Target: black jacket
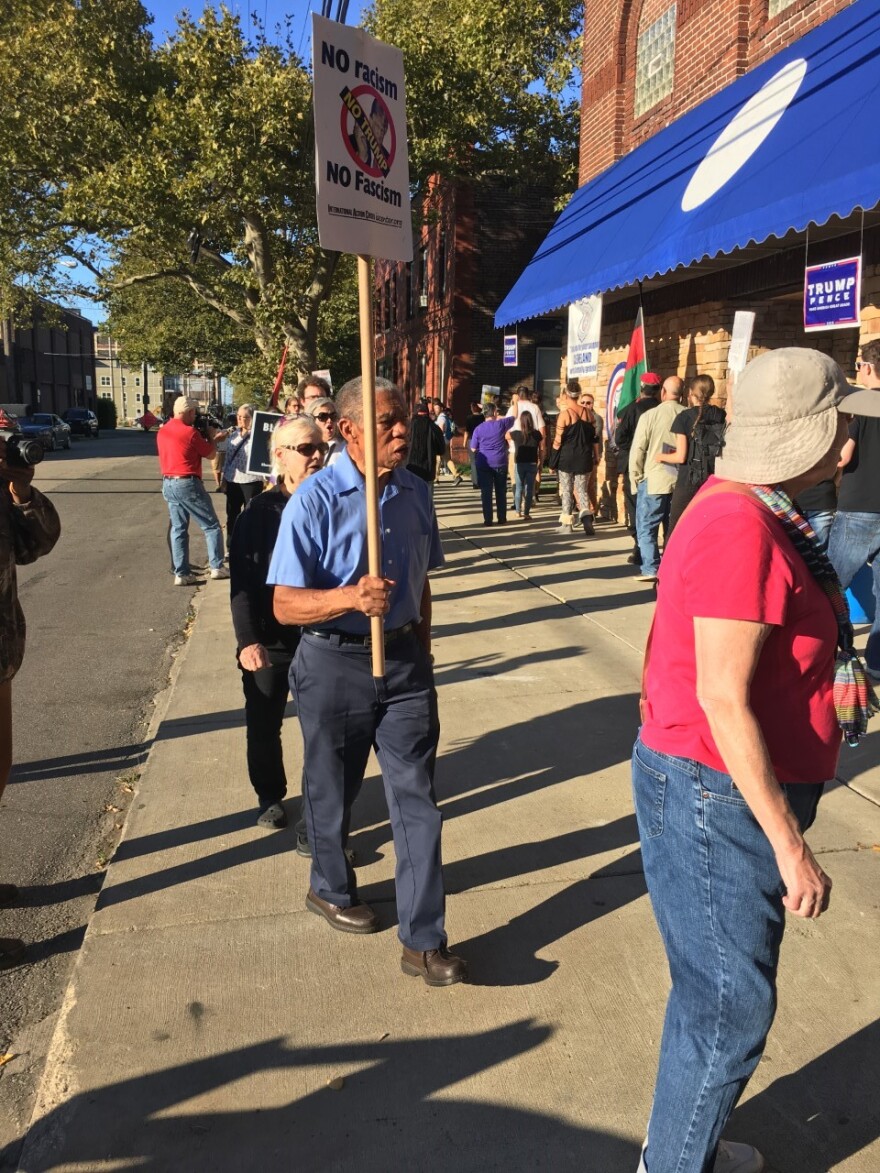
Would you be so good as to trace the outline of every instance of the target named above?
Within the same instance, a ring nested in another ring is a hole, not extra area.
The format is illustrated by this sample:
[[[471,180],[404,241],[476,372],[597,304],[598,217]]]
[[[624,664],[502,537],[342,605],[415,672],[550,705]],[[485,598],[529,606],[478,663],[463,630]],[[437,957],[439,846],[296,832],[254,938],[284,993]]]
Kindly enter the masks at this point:
[[[445,452],[446,442],[442,429],[425,414],[416,414],[411,423],[410,449],[407,469],[426,482],[433,482],[436,474],[436,458]]]
[[[229,559],[232,615],[238,650],[254,644],[294,652],[299,641],[300,627],[279,624],[273,614],[273,587],[266,584],[269,566],[280,528],[281,516],[289,498],[277,486],[254,497],[235,522],[230,543]]]

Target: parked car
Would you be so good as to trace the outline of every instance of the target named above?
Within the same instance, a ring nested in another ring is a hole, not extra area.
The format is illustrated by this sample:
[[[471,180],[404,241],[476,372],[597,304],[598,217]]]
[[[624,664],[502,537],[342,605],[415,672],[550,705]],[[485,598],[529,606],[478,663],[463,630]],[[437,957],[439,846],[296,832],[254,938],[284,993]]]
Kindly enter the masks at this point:
[[[49,413],[35,413],[30,416],[19,417],[18,421],[22,434],[29,439],[38,440],[46,450],[54,451],[60,448],[67,449],[71,448],[71,429],[69,425],[56,415]]]
[[[63,419],[69,424],[72,434],[99,438],[99,427],[97,418],[94,412],[84,408],[76,407],[67,409],[63,414]]]

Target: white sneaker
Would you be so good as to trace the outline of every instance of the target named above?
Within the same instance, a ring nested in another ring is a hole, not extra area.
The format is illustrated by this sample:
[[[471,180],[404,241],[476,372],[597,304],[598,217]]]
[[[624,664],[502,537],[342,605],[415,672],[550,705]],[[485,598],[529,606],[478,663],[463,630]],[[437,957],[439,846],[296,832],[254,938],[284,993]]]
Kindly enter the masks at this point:
[[[211,579],[219,580],[220,579],[230,579],[230,571],[224,567],[219,568],[211,568],[210,575]]]
[[[761,1173],[765,1166],[764,1158],[755,1148],[749,1145],[721,1140],[719,1144],[715,1162],[713,1166],[713,1173]],[[637,1173],[647,1173],[644,1157],[644,1147]]]
[[[196,585],[199,581],[195,575],[191,574],[187,574],[185,575],[175,575],[174,582],[174,586],[187,586]]]

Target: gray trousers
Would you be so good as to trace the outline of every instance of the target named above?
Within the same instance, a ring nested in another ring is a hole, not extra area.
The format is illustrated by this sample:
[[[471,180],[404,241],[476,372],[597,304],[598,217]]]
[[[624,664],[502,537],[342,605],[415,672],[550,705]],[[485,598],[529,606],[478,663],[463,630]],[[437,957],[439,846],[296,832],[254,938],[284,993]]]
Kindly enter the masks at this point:
[[[400,941],[408,947],[420,951],[445,947],[445,902],[440,847],[442,818],[434,798],[433,779],[440,724],[430,658],[412,633],[389,641],[386,647],[386,673],[382,688],[373,680],[369,647],[342,642],[337,635],[325,640],[304,632],[291,668],[291,689],[295,697],[304,743],[303,795],[305,816],[312,853],[311,888],[322,899],[345,908],[357,900],[356,880],[344,854],[352,806],[360,790],[371,748],[375,747],[383,778],[396,856],[395,880]]]

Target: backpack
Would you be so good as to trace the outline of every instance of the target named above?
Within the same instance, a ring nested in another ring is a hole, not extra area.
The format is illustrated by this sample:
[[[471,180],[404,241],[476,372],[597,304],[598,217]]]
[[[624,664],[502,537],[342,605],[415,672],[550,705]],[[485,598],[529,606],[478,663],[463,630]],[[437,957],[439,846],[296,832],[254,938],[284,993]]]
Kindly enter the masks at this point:
[[[690,437],[691,452],[689,460],[689,470],[688,481],[690,485],[699,487],[715,472],[715,461],[723,449],[726,420],[723,419],[717,422],[699,421],[695,424]]]
[[[444,422],[443,431],[446,442],[449,443],[455,434],[455,426],[449,414],[444,412]]]

